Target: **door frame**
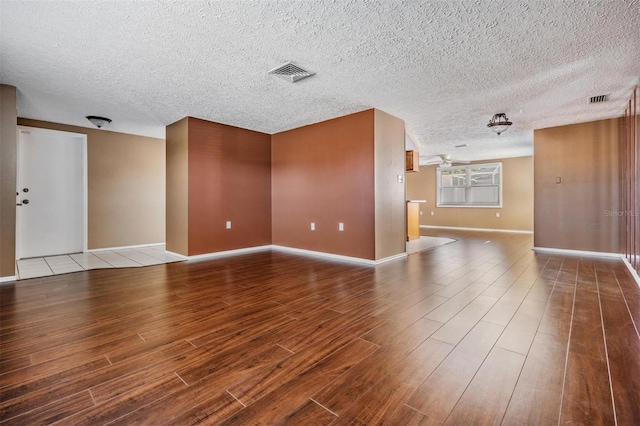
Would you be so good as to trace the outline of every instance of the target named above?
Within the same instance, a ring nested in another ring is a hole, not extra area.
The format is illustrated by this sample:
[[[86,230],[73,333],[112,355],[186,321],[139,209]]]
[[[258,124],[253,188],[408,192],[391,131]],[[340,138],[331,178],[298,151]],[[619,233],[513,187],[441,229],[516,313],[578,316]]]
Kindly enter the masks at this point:
[[[82,221],[81,225],[82,245],[82,251],[87,253],[88,243],[88,192],[87,135],[82,133],[77,133],[57,130],[32,127],[22,125],[18,125],[17,128],[18,133],[16,163],[16,245],[15,259],[19,261],[20,247],[20,214],[19,210],[20,188],[21,184],[20,179],[20,166],[21,162],[20,155],[20,143],[21,133],[26,132],[47,135],[51,135],[66,136],[80,139],[82,162]]]

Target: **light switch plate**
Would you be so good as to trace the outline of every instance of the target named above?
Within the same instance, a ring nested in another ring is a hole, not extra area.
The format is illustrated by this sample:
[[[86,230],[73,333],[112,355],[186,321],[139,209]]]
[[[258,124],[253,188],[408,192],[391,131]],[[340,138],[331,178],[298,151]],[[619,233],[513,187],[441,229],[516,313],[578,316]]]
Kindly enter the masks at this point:
[[[344,231],[344,225],[343,223],[339,223],[338,230],[340,231]]]
[[[226,224],[226,229],[231,229],[231,221],[227,221]]]

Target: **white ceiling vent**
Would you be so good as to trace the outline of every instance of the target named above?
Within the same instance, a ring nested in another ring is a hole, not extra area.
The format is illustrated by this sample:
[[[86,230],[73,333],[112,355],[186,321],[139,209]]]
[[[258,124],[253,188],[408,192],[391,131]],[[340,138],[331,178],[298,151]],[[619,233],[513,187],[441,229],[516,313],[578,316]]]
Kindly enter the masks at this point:
[[[599,103],[607,101],[607,96],[609,95],[597,95],[599,96],[595,96],[591,97],[589,102],[590,104]]]
[[[311,76],[315,74],[296,65],[290,61],[273,69],[267,73],[281,78],[293,83],[305,78]]]

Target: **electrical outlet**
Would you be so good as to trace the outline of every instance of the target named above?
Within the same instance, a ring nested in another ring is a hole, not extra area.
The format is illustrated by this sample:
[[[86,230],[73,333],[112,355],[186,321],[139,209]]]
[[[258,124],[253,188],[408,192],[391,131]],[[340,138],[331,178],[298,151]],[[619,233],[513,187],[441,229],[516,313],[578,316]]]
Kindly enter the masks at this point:
[[[397,182],[399,183],[403,183],[404,179],[404,176],[402,175],[397,175]]]
[[[344,225],[343,223],[339,223],[338,230],[340,231],[344,231]]]
[[[227,221],[226,224],[226,229],[231,229],[231,221]]]
[[[313,232],[315,229],[315,223],[312,222],[310,225],[310,228]]]

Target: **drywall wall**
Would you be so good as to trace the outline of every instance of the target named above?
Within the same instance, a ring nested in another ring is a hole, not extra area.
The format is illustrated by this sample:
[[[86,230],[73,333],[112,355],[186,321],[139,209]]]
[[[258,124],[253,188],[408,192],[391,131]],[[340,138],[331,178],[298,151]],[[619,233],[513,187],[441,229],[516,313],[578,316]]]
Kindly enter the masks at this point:
[[[375,247],[375,204],[374,109],[283,132],[272,135],[272,228],[273,244],[277,245],[374,260],[376,256]],[[339,223],[344,223],[344,231],[339,231]],[[311,223],[315,223],[315,230],[311,230]],[[404,147],[404,134],[401,142]]]
[[[480,161],[476,163],[488,163],[501,161],[503,165],[503,208],[470,208],[436,207],[437,166],[420,166],[420,172],[412,173],[407,173],[407,199],[425,199],[426,203],[419,205],[422,212],[420,219],[420,225],[473,228],[529,231],[533,231],[533,206],[534,202],[533,173],[533,157],[519,157],[505,159]],[[500,217],[496,217],[496,213],[500,213]],[[429,214],[433,211],[434,215]]]
[[[17,117],[16,88],[12,86],[0,85],[0,278],[15,276],[16,233],[16,177],[17,145]]]
[[[188,117],[188,254],[195,255],[271,244],[271,137],[267,134]],[[227,222],[231,222],[231,228],[227,229]]]
[[[380,110],[374,110],[374,145],[375,167],[375,259],[379,260],[405,252],[406,242],[405,185],[404,180],[399,181],[398,176],[403,177],[405,173],[405,122]]]
[[[534,130],[534,161],[535,209],[534,243],[536,247],[541,247],[616,253],[621,253],[620,231],[621,215],[619,153],[619,133],[621,125],[620,119],[610,119],[558,127]]]
[[[183,255],[188,255],[188,133],[188,117],[166,127],[166,132],[166,250]]]
[[[88,210],[88,249],[94,249],[160,243],[165,242],[165,141],[161,139],[47,122],[18,118],[18,125],[50,129],[83,134],[87,134]]]

